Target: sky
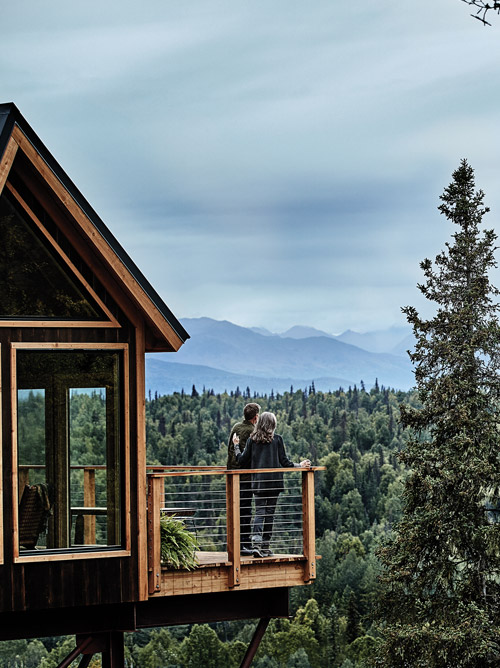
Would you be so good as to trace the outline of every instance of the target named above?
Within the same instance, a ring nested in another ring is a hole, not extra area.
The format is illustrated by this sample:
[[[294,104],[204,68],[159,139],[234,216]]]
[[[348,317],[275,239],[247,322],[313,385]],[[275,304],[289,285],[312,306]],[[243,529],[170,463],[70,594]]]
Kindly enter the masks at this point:
[[[419,262],[440,252],[454,229],[438,212],[439,198],[462,158],[467,158],[492,210],[485,223],[500,232],[500,86],[500,18],[489,28],[470,17],[470,7],[459,0],[378,0],[370,3],[282,0],[117,1],[17,0],[3,9],[0,27],[0,101],[14,103],[178,318],[205,316],[280,332],[294,325],[312,326],[336,334],[349,328],[361,332],[405,324],[400,306],[415,305],[423,315],[431,311],[415,287],[422,278]]]

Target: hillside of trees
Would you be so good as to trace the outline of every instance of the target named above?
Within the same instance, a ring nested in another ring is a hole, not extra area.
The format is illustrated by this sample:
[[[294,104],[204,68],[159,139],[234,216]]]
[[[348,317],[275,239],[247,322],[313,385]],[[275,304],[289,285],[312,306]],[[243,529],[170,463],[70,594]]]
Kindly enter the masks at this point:
[[[363,383],[359,386],[327,393],[316,391],[313,384],[308,388],[263,396],[250,396],[250,390],[219,394],[208,390],[149,397],[147,401],[148,464],[181,465],[226,465],[227,439],[232,424],[241,419],[244,405],[250,400],[275,413],[289,456],[296,461],[307,456],[316,465],[323,465],[327,470],[317,475],[316,503],[317,552],[323,556],[318,563],[318,580],[311,586],[291,590],[292,619],[271,621],[254,663],[255,668],[326,666],[349,668],[367,665],[378,637],[371,617],[377,598],[379,565],[375,552],[400,516],[402,484],[405,472],[397,457],[405,442],[405,434],[398,420],[400,402],[416,405],[414,393],[396,392],[378,385],[366,392]],[[127,665],[145,667],[238,666],[258,620],[153,630],[127,635]],[[72,637],[5,642],[0,645],[0,666],[53,668],[75,646]],[[82,410],[89,410],[85,402],[80,402]]]

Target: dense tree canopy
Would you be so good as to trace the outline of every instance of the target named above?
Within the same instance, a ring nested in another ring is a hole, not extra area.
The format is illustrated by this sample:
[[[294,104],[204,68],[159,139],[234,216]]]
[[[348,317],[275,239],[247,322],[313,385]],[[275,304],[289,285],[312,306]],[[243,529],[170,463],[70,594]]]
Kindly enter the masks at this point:
[[[397,460],[397,453],[404,448],[405,432],[397,417],[401,401],[417,406],[415,393],[396,392],[376,383],[369,391],[362,384],[330,392],[317,392],[313,385],[281,394],[251,397],[253,401],[277,414],[279,431],[283,436],[291,459],[303,456],[327,468],[317,478],[316,499],[317,521],[317,552],[323,556],[318,563],[318,578],[313,586],[294,588],[291,593],[293,620],[276,620],[271,623],[254,663],[255,668],[305,667],[309,666],[358,667],[366,665],[376,639],[370,615],[377,596],[379,565],[374,554],[376,547],[400,516],[405,467]],[[152,397],[146,402],[148,458],[149,464],[226,464],[227,440],[232,424],[242,418],[243,406],[250,400],[250,390],[216,394],[210,390],[192,392],[190,387],[187,392]],[[204,656],[205,666],[238,666],[255,629],[256,621],[213,624],[208,631],[197,627],[175,627],[127,635],[127,666],[187,666],[191,656]],[[0,667],[30,665],[31,657],[39,656],[40,665],[46,668],[55,667],[74,646],[74,638],[62,638],[0,644]],[[71,419],[83,444],[92,432],[98,441],[102,414],[102,399],[98,394],[78,396],[72,407]],[[36,455],[37,433],[30,430],[29,414],[40,410],[39,398],[27,395],[26,401],[32,403],[30,410],[24,410],[22,424],[32,437],[26,444],[28,457]]]

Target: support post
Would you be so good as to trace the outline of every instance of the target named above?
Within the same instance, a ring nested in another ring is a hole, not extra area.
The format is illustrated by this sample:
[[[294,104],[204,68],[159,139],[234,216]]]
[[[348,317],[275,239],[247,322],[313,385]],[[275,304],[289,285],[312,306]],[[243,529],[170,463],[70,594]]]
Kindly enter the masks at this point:
[[[268,625],[270,621],[270,618],[264,618],[260,619],[246,653],[240,666],[240,668],[250,668],[253,659],[257,651]]]
[[[159,592],[161,588],[160,582],[161,570],[161,543],[160,520],[164,482],[163,478],[150,475],[148,479],[148,500],[147,504],[148,532],[148,580],[149,594]]]
[[[102,652],[102,668],[121,668],[125,665],[124,658],[124,641],[123,632],[113,631],[108,634],[106,650]]]
[[[302,500],[303,522],[303,551],[306,561],[304,568],[304,581],[308,582],[316,578],[315,530],[314,487],[314,471],[302,471]]]
[[[95,468],[84,468],[84,507],[94,508],[96,504],[95,489]],[[84,522],[84,545],[95,545],[96,541],[96,519],[95,515],[86,515],[83,520]]]
[[[226,474],[226,491],[227,513],[227,535],[228,559],[231,565],[230,566],[228,577],[228,585],[230,589],[240,585],[241,581],[240,533],[240,473]]]
[[[93,642],[92,636],[89,636],[81,638],[77,637],[77,647],[59,664],[57,668],[68,668],[75,659],[87,649],[88,649]]]

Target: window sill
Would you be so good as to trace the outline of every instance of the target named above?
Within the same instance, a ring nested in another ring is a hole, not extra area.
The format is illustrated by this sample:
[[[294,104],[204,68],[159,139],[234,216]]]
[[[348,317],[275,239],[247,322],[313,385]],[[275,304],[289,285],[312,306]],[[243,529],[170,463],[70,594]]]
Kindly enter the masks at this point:
[[[87,559],[120,558],[131,556],[131,551],[124,549],[109,550],[73,552],[58,552],[46,551],[38,553],[32,552],[14,557],[14,563],[48,562],[53,561],[67,561]]]

